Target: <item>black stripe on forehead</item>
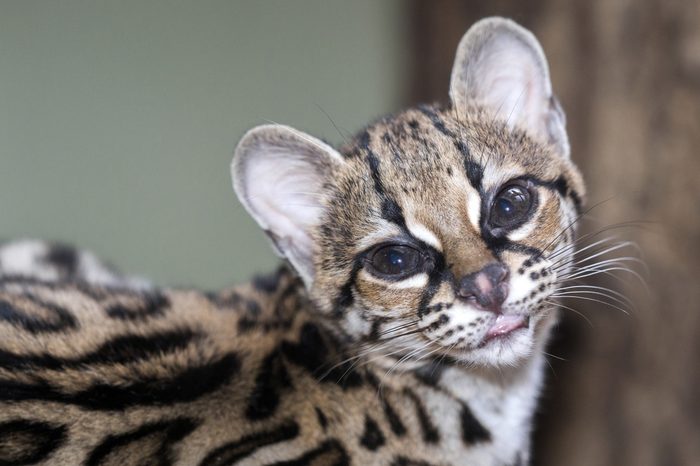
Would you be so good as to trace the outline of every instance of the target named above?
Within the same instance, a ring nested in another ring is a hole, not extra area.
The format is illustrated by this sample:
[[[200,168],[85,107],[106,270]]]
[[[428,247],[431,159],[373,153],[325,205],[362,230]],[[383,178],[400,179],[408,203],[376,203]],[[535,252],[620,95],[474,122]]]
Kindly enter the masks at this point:
[[[395,200],[388,195],[381,178],[380,169],[380,162],[372,150],[367,150],[367,161],[371,174],[375,191],[381,199],[381,214],[384,219],[399,226],[404,232],[408,233],[408,231],[402,209]]]
[[[450,138],[457,149],[462,155],[464,159],[464,166],[466,175],[471,185],[480,192],[482,191],[483,167],[477,162],[473,158],[465,141],[451,130],[446,127],[444,122],[440,115],[428,106],[418,106],[419,111],[429,118],[435,128],[444,135]]]

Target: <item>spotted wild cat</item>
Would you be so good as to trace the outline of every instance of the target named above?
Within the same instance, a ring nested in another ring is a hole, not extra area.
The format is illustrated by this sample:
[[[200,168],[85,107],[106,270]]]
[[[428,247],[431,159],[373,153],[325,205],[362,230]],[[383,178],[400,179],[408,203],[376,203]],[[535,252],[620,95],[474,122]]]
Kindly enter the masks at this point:
[[[275,273],[218,293],[158,288],[117,274],[86,252],[35,242],[10,242],[0,249],[0,464],[106,465],[527,465],[532,419],[543,378],[544,346],[556,318],[551,298],[573,257],[573,223],[585,195],[581,176],[570,159],[563,112],[552,93],[545,56],[533,35],[508,19],[490,18],[475,24],[459,43],[446,106],[423,105],[376,121],[338,150],[314,138],[281,124],[262,126],[247,132],[235,151],[232,169],[235,192],[287,263]]]

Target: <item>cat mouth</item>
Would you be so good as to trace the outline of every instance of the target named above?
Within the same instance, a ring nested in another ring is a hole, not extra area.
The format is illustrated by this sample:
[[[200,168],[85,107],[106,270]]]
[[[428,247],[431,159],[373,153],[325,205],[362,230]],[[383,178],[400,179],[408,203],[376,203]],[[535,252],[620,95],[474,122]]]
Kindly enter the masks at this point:
[[[520,315],[508,315],[500,314],[486,333],[480,347],[495,339],[501,339],[509,336],[520,329],[525,329],[529,328],[530,320],[530,316]]]

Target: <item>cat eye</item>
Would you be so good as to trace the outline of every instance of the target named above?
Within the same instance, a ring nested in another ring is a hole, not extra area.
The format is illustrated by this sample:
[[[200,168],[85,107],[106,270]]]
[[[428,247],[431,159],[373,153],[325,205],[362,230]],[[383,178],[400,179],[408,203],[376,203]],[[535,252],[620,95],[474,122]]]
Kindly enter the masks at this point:
[[[528,187],[518,183],[513,183],[506,186],[499,191],[492,201],[488,223],[490,228],[507,230],[515,227],[525,222],[530,215],[534,204],[535,197],[533,193]]]
[[[420,251],[412,247],[404,245],[386,245],[378,248],[371,254],[368,263],[371,272],[381,277],[395,280],[405,278],[417,272],[421,267],[423,263],[423,256]]]

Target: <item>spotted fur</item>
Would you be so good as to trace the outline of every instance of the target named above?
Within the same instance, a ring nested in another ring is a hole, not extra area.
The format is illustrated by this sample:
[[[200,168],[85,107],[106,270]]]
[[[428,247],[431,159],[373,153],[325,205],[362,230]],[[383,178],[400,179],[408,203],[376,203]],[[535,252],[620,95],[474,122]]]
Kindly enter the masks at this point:
[[[452,78],[449,106],[424,105],[381,119],[366,128],[339,150],[291,128],[276,125],[254,128],[240,142],[232,165],[235,191],[287,263],[275,273],[218,293],[156,288],[114,272],[88,253],[37,242],[10,243],[0,248],[0,464],[297,465],[527,465],[531,422],[542,380],[543,348],[556,316],[549,300],[573,248],[573,222],[584,200],[583,180],[569,158],[563,115],[552,93],[543,54],[533,35],[508,20],[493,18],[477,23],[460,42]],[[496,231],[487,224],[495,195],[514,179],[528,187],[535,200],[527,221],[509,231]],[[386,242],[403,244],[421,252],[421,268],[407,277],[393,279],[371,272],[372,251]],[[461,282],[474,279],[480,289],[491,289],[483,271],[496,264],[504,271],[497,309],[459,293]],[[500,329],[504,321],[519,323],[518,328]]]

